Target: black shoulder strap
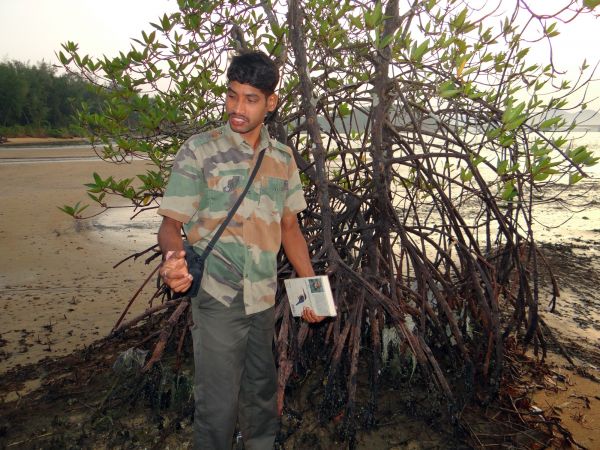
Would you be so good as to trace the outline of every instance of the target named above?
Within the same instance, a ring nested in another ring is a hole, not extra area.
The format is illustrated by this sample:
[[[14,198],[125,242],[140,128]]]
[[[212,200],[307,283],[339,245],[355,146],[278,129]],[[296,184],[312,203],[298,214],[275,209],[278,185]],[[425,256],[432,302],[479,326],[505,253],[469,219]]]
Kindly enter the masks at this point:
[[[247,184],[242,192],[229,212],[227,216],[209,242],[201,256],[204,261],[216,244],[221,235],[241,204],[249,189],[260,167],[266,150],[265,147],[259,154]]]

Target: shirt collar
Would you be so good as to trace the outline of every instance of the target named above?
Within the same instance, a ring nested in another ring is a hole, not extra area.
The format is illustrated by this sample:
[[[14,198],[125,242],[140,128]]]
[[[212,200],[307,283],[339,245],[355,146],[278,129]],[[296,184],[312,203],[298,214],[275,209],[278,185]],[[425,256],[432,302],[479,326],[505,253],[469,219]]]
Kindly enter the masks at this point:
[[[234,132],[231,128],[229,122],[227,122],[224,127],[224,132],[227,137],[231,139],[235,146],[241,149],[245,152],[254,153],[254,151],[246,141],[242,137],[239,133]],[[260,132],[259,143],[257,149],[259,151],[265,148],[268,148],[271,144],[271,139],[268,132],[267,128],[263,125]]]

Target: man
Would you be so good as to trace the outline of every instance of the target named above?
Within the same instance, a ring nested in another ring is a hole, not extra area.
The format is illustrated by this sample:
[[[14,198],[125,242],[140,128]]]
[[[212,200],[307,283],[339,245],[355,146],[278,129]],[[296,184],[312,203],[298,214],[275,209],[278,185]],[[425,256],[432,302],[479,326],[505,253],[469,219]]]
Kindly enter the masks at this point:
[[[175,159],[170,179],[159,212],[164,217],[157,237],[164,258],[160,274],[174,292],[186,292],[192,281],[187,269],[181,235],[181,228],[200,254],[246,185],[259,152],[266,149],[262,164],[251,187],[239,208],[206,261],[199,294],[191,300],[194,324],[192,330],[195,366],[195,383],[194,449],[230,449],[237,418],[247,450],[272,448],[278,427],[276,400],[276,373],[272,348],[274,329],[274,303],[276,287],[276,256],[281,245],[299,277],[314,276],[306,243],[297,221],[297,213],[307,207],[291,149],[271,139],[263,123],[266,115],[274,111],[278,100],[275,90],[279,80],[277,68],[267,56],[260,52],[247,52],[234,57],[227,72],[228,85],[225,107],[229,121],[224,127],[192,137],[182,146]],[[302,318],[309,322],[316,322],[322,319],[307,309]]]

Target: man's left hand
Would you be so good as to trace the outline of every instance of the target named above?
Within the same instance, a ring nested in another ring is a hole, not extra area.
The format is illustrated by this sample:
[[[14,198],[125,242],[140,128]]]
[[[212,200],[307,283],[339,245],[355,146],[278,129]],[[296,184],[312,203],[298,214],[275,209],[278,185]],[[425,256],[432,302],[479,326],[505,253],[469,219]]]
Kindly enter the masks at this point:
[[[314,310],[306,306],[303,310],[302,315],[302,319],[309,323],[318,323],[322,321],[325,317],[326,316],[318,316],[314,311]]]

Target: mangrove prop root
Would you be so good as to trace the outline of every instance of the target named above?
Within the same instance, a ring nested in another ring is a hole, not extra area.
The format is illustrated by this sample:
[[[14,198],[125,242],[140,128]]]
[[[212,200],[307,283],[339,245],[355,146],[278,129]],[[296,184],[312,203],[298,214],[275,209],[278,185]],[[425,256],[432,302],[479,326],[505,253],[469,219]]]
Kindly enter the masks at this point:
[[[142,313],[126,322],[121,324],[111,332],[110,336],[114,335],[135,325],[144,319],[145,319],[162,310],[165,310],[175,305],[179,304],[181,300],[177,299],[175,300],[171,300],[159,305],[154,306],[147,309]]]
[[[137,297],[138,297],[142,290],[147,284],[155,275],[158,271],[162,265],[158,264],[154,269],[147,277],[144,282],[138,289],[130,300],[126,307],[124,309],[121,315],[113,327],[111,333],[115,332],[118,329],[127,313]]]
[[[179,304],[162,328],[158,341],[150,358],[142,370],[146,372],[151,369],[154,364],[155,363],[160,360],[165,349],[169,338],[180,317],[181,317],[186,309],[190,305],[190,301],[188,297],[183,297]],[[187,316],[186,321],[187,323]]]
[[[302,1],[288,1],[289,57],[280,61],[283,73],[298,75],[292,95],[297,97],[297,114],[277,116],[270,125],[292,150],[304,181],[307,209],[298,215],[316,273],[328,273],[334,292],[338,315],[312,326],[292,317],[281,284],[276,299],[275,345],[279,370],[277,400],[280,411],[284,407],[286,387],[296,370],[322,369],[323,402],[352,405],[357,399],[357,371],[364,361],[370,371],[374,393],[381,373],[389,368],[381,357],[392,348],[406,349],[425,381],[440,390],[456,423],[461,423],[460,410],[472,398],[495,398],[507,366],[505,345],[513,339],[545,348],[545,336],[553,338],[540,319],[538,310],[541,284],[539,265],[545,262],[534,240],[532,213],[537,189],[530,172],[518,170],[518,166],[530,165],[532,140],[539,138],[553,151],[561,150],[526,122],[515,131],[510,147],[487,135],[487,130],[502,130],[503,112],[499,106],[506,98],[489,103],[483,96],[468,96],[463,91],[445,99],[439,96],[439,86],[456,78],[455,72],[443,73],[441,66],[430,72],[427,84],[415,68],[393,59],[390,48],[343,48],[333,57],[329,48],[315,40],[308,49]],[[161,311],[170,316],[156,343],[151,361],[156,362],[162,355],[176,323],[180,334],[176,352],[181,353],[183,335],[188,328],[187,303],[170,300],[123,324],[124,313],[113,330],[113,335]],[[393,0],[385,2],[385,19],[378,29],[380,39],[400,35],[421,8],[404,10],[404,3]],[[369,67],[367,79],[331,89],[332,74],[346,75],[346,58]],[[293,275],[292,267],[282,255],[277,269],[281,279]],[[497,171],[499,162],[508,162],[515,167],[510,174]],[[271,17],[278,17],[269,2],[259,2]],[[554,300],[559,294],[557,281],[550,275]],[[322,68],[322,76],[310,76],[314,66]],[[506,195],[507,179],[515,189]],[[217,51],[207,42],[205,51]],[[382,343],[391,336],[394,345]]]

